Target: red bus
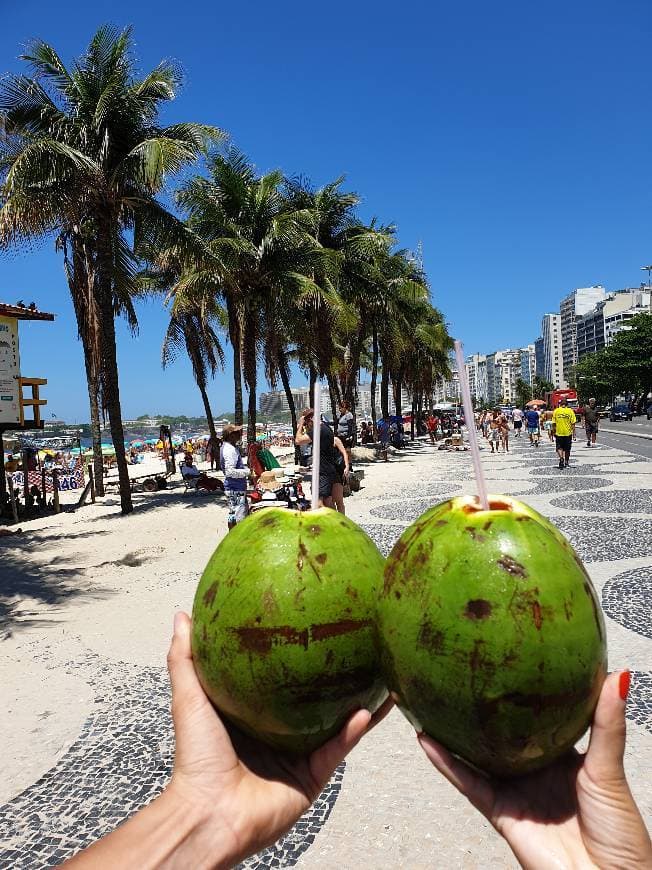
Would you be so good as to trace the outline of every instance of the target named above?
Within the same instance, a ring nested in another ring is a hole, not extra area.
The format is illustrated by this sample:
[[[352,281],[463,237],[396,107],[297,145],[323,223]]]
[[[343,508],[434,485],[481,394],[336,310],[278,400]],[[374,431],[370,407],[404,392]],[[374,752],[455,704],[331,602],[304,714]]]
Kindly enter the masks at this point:
[[[547,405],[550,410],[553,410],[559,406],[560,398],[566,397],[568,406],[575,410],[578,408],[578,401],[576,389],[557,389],[545,393],[545,398]]]

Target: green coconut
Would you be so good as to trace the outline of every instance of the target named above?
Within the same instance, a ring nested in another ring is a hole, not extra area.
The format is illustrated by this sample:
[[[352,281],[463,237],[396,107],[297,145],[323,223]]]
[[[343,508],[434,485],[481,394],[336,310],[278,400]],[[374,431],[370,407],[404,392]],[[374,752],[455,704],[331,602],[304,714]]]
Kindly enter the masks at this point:
[[[525,504],[504,496],[489,496],[490,511],[480,509],[475,497],[457,497],[431,508],[406,530],[388,557],[377,610],[382,664],[388,687],[410,722],[476,767],[499,777],[515,776],[543,767],[573,746],[589,726],[607,668],[604,622],[597,597],[585,568],[567,540],[549,521]]]
[[[374,611],[385,561],[370,538],[345,516],[325,508],[303,513],[271,507],[253,514],[234,528],[220,543],[203,573],[194,600],[192,623],[193,660],[201,683],[212,702],[235,726],[272,746],[294,754],[307,754],[338,732],[352,712],[363,707],[374,712],[387,696],[376,653]]]

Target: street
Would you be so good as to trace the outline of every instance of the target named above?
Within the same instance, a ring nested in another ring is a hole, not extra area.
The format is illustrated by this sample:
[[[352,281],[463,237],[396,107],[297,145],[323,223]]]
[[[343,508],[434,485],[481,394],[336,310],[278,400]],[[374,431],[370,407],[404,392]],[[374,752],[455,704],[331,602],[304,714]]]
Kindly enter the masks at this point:
[[[629,421],[611,423],[607,418],[600,421],[600,432],[598,436],[598,443],[623,450],[635,455],[652,459],[652,420],[648,421],[645,416],[638,416]],[[628,435],[627,432],[649,435],[649,439]],[[578,440],[581,433],[578,429]],[[615,430],[608,432],[604,429]]]

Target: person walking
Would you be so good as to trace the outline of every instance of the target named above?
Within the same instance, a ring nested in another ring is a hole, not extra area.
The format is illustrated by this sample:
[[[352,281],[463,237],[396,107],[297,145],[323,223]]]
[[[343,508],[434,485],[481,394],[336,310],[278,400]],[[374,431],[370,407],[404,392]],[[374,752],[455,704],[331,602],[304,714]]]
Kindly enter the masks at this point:
[[[512,419],[514,428],[515,438],[521,437],[520,436],[522,428],[523,412],[520,408],[515,408],[513,412]]]
[[[588,448],[596,446],[596,442],[599,425],[599,413],[596,406],[596,398],[590,398],[588,404],[584,409],[584,423],[587,441],[586,446]]]
[[[247,480],[250,474],[250,470],[244,463],[238,445],[242,437],[243,425],[226,424],[222,432],[222,445],[220,449],[220,467],[224,475],[224,489],[229,507],[228,525],[230,529],[243,520],[248,514],[248,508],[246,496]]]
[[[556,441],[556,449],[559,459],[559,470],[563,469],[569,466],[569,461],[576,422],[575,414],[572,408],[568,407],[566,397],[560,398],[560,405],[553,412],[552,422]]]
[[[320,505],[330,508],[334,507],[332,495],[333,486],[341,477],[336,468],[334,451],[335,447],[334,443],[335,437],[330,427],[325,423],[320,421],[319,468],[319,489],[318,494]],[[295,438],[295,444],[299,446],[313,443],[314,413],[313,408],[306,408],[303,412],[297,426],[297,434]]]
[[[495,410],[489,421],[488,438],[492,453],[498,453],[500,441],[500,429],[499,412]]]
[[[354,444],[355,428],[354,416],[347,401],[340,402],[340,415],[337,424],[337,430],[336,434],[344,445],[346,449],[350,451]]]
[[[534,408],[530,408],[526,412],[525,416],[530,445],[534,445],[535,441],[535,435],[538,439],[540,428],[540,416],[538,411]]]
[[[430,438],[431,444],[435,445],[436,439],[437,420],[430,411],[426,421],[426,427]]]
[[[509,452],[509,421],[507,415],[504,413],[499,414],[500,440],[504,452]]]

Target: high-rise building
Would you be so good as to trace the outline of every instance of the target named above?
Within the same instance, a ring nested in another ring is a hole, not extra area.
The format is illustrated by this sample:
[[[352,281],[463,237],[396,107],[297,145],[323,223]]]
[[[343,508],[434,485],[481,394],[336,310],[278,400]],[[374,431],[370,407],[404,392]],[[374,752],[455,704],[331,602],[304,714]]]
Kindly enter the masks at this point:
[[[601,284],[596,286],[575,289],[561,301],[560,306],[562,349],[562,361],[564,373],[568,373],[578,360],[577,345],[576,318],[589,312],[600,302],[605,299],[605,289]]]
[[[544,359],[543,374],[544,379],[552,383],[555,388],[567,388],[564,378],[564,372],[562,348],[561,323],[561,314],[544,314],[542,322],[543,355]]]
[[[520,349],[520,361],[521,371],[520,378],[529,386],[531,386],[536,373],[536,367],[535,344],[530,344]]]
[[[287,397],[284,391],[270,391],[259,394],[259,412],[262,416],[280,413],[289,412],[289,406]],[[296,410],[299,412],[304,408],[311,405],[309,398],[309,387],[303,387],[295,388],[293,386],[290,390],[293,396]]]
[[[521,376],[521,355],[519,349],[505,349],[488,354],[486,358],[487,386],[487,404],[493,405],[514,403],[516,397],[516,382]]]
[[[535,376],[541,378],[545,378],[545,365],[544,342],[543,337],[541,336],[535,340]]]
[[[604,340],[605,346],[609,346],[618,332],[628,329],[627,321],[639,314],[652,314],[652,294],[650,290],[644,287],[636,289],[626,289],[613,294],[606,302],[603,310],[604,326]]]
[[[465,365],[471,397],[477,402],[484,403],[487,398],[487,379],[486,356],[478,353],[470,356],[466,360]]]
[[[628,288],[608,294],[604,300],[599,302],[588,312],[576,318],[577,354],[578,360],[588,354],[597,352],[610,344],[615,334],[622,329],[627,320],[640,313],[649,313],[651,292],[646,288]]]
[[[455,402],[460,401],[460,391],[459,380],[456,361],[454,353],[450,353],[449,358],[450,378],[440,378],[435,385],[433,392],[433,398],[435,404],[451,401]]]

